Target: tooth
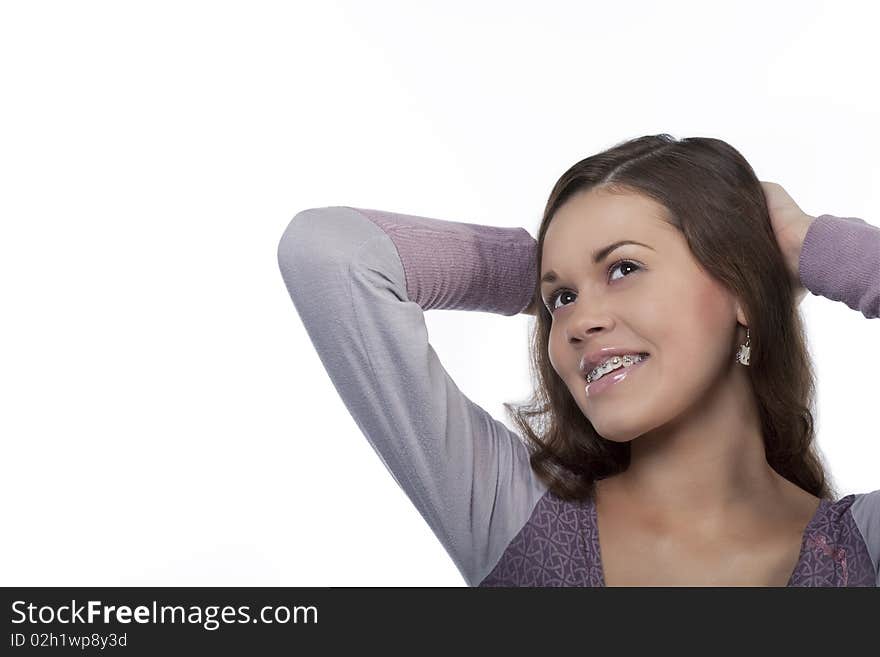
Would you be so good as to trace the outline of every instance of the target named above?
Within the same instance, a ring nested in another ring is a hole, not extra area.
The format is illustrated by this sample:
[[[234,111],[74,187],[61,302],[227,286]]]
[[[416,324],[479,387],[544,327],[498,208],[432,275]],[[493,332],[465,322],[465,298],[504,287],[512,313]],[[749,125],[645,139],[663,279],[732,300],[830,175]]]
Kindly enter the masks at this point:
[[[623,356],[615,356],[611,358],[602,365],[593,369],[588,376],[590,382],[596,381],[606,374],[620,367],[628,367],[644,358],[639,354],[627,354]]]

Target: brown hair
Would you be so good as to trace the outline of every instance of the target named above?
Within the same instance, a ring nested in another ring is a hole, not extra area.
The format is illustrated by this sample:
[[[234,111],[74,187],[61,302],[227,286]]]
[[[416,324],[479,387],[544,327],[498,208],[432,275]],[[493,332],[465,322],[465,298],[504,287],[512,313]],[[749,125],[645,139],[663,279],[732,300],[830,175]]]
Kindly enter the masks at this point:
[[[530,340],[530,368],[538,383],[526,405],[503,404],[527,439],[532,468],[557,496],[573,501],[592,498],[595,481],[624,471],[630,463],[630,443],[611,442],[600,436],[575,402],[567,386],[552,367],[547,350],[552,316],[540,300],[540,273],[544,237],[555,212],[571,195],[597,187],[616,193],[640,193],[666,207],[672,224],[682,232],[692,253],[703,268],[739,298],[749,323],[751,348],[748,376],[758,404],[767,462],[780,475],[815,496],[828,499],[836,498],[814,444],[815,376],[800,315],[784,259],[773,233],[762,187],[751,166],[735,148],[718,139],[694,137],[678,140],[667,134],[634,138],[578,162],[566,171],[552,188],[538,233],[535,289],[536,321]]]

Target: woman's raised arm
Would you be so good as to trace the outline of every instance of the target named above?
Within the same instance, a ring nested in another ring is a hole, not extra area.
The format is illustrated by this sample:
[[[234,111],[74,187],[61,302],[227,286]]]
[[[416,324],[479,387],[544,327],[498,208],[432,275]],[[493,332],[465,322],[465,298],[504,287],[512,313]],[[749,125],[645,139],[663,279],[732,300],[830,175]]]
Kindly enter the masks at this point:
[[[354,420],[385,465],[444,546],[469,585],[475,586],[490,572],[547,489],[531,469],[528,452],[520,437],[463,394],[449,375],[429,342],[423,313],[429,309],[459,309],[515,315],[528,305],[534,283],[535,241],[524,228],[501,228],[343,206],[303,210],[292,219],[278,245],[278,261],[287,289],[327,373]]]

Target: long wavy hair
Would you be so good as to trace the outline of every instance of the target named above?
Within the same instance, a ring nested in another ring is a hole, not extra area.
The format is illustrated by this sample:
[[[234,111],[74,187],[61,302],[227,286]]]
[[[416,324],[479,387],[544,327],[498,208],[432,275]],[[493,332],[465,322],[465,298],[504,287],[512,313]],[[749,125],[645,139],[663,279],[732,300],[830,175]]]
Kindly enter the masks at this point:
[[[738,297],[749,320],[751,350],[748,377],[758,405],[767,462],[780,475],[818,498],[837,498],[814,442],[815,376],[801,317],[784,258],[773,233],[763,189],[751,166],[737,150],[722,140],[696,137],[677,140],[667,133],[628,140],[570,166],[553,187],[538,231],[536,277],[533,298],[540,300],[540,273],[545,233],[558,208],[576,193],[600,186],[612,192],[638,192],[666,207],[673,225],[682,232],[694,257],[707,272]],[[587,500],[595,494],[595,481],[623,472],[630,463],[630,444],[603,439],[575,402],[569,389],[553,368],[548,353],[552,315],[542,303],[537,303],[536,322],[530,336],[530,368],[535,387],[526,405],[503,404],[526,439],[532,468],[557,496],[570,500]]]

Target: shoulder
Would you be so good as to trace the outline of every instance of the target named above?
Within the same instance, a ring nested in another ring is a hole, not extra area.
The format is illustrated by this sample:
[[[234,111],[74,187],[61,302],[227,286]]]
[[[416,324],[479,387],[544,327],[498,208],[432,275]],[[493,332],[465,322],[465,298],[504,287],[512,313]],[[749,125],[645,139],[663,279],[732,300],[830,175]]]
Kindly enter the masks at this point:
[[[880,489],[875,491],[849,494],[836,501],[827,504],[821,525],[832,540],[849,558],[851,562],[849,566],[851,571],[863,571],[867,575],[873,574],[871,586],[880,586]]]
[[[855,493],[845,497],[852,497],[853,499],[852,505],[857,508],[866,507],[871,507],[875,509],[880,508],[880,489],[869,492]],[[841,498],[842,500],[847,498]]]
[[[841,499],[841,501],[850,500],[847,507],[855,523],[867,541],[871,540],[880,552],[880,489],[870,492],[851,494]]]

